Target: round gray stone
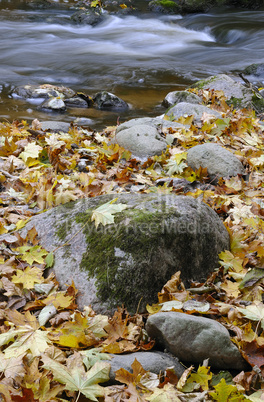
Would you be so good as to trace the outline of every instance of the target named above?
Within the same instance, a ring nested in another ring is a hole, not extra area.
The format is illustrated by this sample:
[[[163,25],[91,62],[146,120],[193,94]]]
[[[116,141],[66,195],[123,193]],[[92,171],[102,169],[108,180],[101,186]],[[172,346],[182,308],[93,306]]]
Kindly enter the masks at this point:
[[[193,169],[197,169],[201,166],[203,168],[207,168],[208,174],[210,178],[214,181],[221,177],[230,177],[245,173],[244,172],[244,168],[242,164],[237,157],[227,150],[221,146],[217,144],[213,143],[207,143],[195,146],[188,151],[187,158],[187,164]]]

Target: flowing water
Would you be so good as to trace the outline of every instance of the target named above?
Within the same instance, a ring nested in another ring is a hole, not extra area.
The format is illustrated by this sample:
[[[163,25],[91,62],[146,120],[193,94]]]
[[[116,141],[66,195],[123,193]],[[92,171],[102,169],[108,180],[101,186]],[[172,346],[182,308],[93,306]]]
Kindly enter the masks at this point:
[[[97,127],[115,123],[119,115],[122,121],[131,117],[148,116],[161,114],[164,110],[161,105],[162,100],[169,91],[183,89],[199,79],[218,73],[237,73],[250,64],[264,62],[264,8],[256,11],[218,9],[206,14],[180,15],[167,16],[148,13],[135,15],[107,15],[104,21],[95,26],[73,24],[70,18],[74,10],[60,5],[45,9],[30,7],[21,0],[0,0],[0,82],[1,88],[0,118],[11,120],[15,118],[31,120],[36,117],[42,120],[59,120],[70,121],[77,117],[85,116],[93,120],[92,125]],[[98,111],[94,109],[75,109],[66,114],[60,115],[56,114],[48,115],[37,110],[37,105],[9,97],[12,88],[19,85],[45,83],[68,86],[78,91],[82,91],[92,95],[101,90],[108,90],[123,98],[130,104],[130,110],[121,114]]]

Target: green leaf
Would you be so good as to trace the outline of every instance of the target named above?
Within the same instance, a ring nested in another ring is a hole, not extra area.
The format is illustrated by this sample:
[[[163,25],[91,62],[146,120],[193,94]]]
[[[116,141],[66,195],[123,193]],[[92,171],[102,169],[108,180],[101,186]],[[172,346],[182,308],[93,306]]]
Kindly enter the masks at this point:
[[[54,262],[54,255],[51,251],[46,257],[45,260],[47,269],[48,268],[49,268],[53,266]]]
[[[127,208],[127,205],[123,204],[112,204],[119,198],[116,198],[106,203],[95,209],[92,215],[91,220],[95,222],[96,229],[98,227],[100,223],[104,226],[108,224],[110,224],[114,223],[114,214],[118,213]]]

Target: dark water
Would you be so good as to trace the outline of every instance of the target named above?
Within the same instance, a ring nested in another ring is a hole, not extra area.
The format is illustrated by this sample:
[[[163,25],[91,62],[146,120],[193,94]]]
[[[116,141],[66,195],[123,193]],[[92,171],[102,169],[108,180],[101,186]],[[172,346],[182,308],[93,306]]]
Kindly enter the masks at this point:
[[[207,14],[196,14],[182,17],[178,15],[170,16],[159,16],[152,14],[119,16],[115,15],[107,16],[105,21],[94,27],[86,25],[74,25],[69,18],[73,12],[68,6],[39,9],[26,6],[24,1],[0,1],[0,78],[1,90],[0,117],[11,120],[15,118],[32,120],[33,118],[70,121],[79,116],[83,116],[91,118],[95,127],[115,123],[118,116],[114,113],[97,111],[93,109],[81,110],[72,110],[68,115],[47,115],[36,110],[36,105],[20,100],[10,98],[9,93],[14,86],[28,84],[61,84],[92,95],[101,90],[108,90],[120,96],[131,105],[130,111],[121,115],[121,121],[133,116],[154,115],[162,113],[161,101],[168,91],[184,88],[199,79],[217,73],[236,73],[252,63],[264,62],[264,9],[256,11],[234,10],[215,10]]]

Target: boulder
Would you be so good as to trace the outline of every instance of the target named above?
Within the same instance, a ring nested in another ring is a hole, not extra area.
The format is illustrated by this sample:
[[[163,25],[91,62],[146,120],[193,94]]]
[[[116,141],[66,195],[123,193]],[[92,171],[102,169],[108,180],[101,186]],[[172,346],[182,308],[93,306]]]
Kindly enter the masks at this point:
[[[128,109],[128,104],[123,100],[115,95],[111,93],[106,91],[103,91],[98,93],[93,97],[94,105],[99,109],[108,110],[112,110],[123,111]]]
[[[202,102],[201,98],[197,95],[187,91],[172,91],[174,92],[169,92],[164,99],[162,103],[165,107],[170,107],[178,103],[185,102],[193,104],[202,104]]]
[[[237,157],[223,147],[217,144],[213,143],[204,143],[206,144],[197,145],[190,149],[189,150],[187,156],[187,164],[193,169],[197,169],[201,166],[203,168],[207,168],[208,174],[211,180],[217,182],[220,177],[230,177],[235,176],[239,174],[244,174],[244,168],[242,164]]]
[[[171,355],[170,354],[157,351],[152,351],[150,352],[138,352],[122,355],[115,355],[111,354],[112,359],[106,361],[111,364],[110,377],[110,381],[112,385],[118,382],[115,379],[115,372],[122,368],[132,373],[132,369],[131,366],[135,359],[141,364],[144,370],[149,371],[156,374],[163,372],[168,368],[173,368],[179,379],[185,370],[184,366],[179,363],[178,359]]]
[[[126,129],[124,129],[118,132],[115,137],[115,141],[124,148],[129,150],[134,156],[141,158],[146,158],[150,156],[159,155],[167,149],[167,143],[165,138],[161,136],[158,130],[154,126],[143,124],[139,124]]]
[[[219,252],[229,248],[229,235],[218,215],[208,206],[200,200],[185,196],[152,194],[122,193],[82,199],[59,206],[32,218],[22,230],[21,235],[26,236],[27,231],[35,225],[41,244],[49,252],[69,241],[69,244],[58,249],[55,254],[54,271],[57,279],[63,288],[73,280],[79,291],[77,301],[80,308],[91,304],[96,312],[111,312],[123,303],[132,314],[137,310],[140,301],[141,312],[147,303],[156,302],[157,293],[176,271],[181,270],[184,283],[188,286],[192,280],[204,281],[217,265]],[[117,198],[116,203],[126,204],[127,208],[115,215],[115,223],[104,226],[100,224],[97,229],[91,219],[92,214],[96,208],[114,199]]]
[[[118,126],[116,130],[115,142],[116,142],[121,146],[131,151],[133,155],[139,158],[147,158],[152,156],[161,154],[162,152],[166,150],[168,143],[173,141],[174,137],[169,134],[166,134],[166,139],[162,134],[168,130],[165,129],[171,128],[174,130],[187,127],[185,125],[167,120],[163,120],[162,117],[150,118],[149,117],[132,119]]]
[[[193,84],[192,87],[199,88],[222,91],[227,99],[227,103],[235,108],[251,108],[255,110],[259,113],[262,113],[264,110],[264,100],[260,94],[256,94],[252,89],[246,87],[241,83],[236,81],[232,78],[224,74],[219,74],[221,75],[212,76],[204,80],[201,80]]]
[[[199,363],[201,366],[204,360],[209,358],[209,366],[219,369],[228,369],[245,370],[248,366],[246,362],[242,357],[238,349],[231,341],[228,331],[223,325],[216,321],[208,318],[175,312],[157,313],[149,317],[146,324],[146,329],[150,337],[156,340],[157,344],[164,348],[182,361],[188,363]]]
[[[185,102],[181,102],[168,109],[165,115],[166,116],[175,120],[179,119],[181,116],[185,117],[193,115],[194,117],[194,123],[196,124],[201,122],[201,118],[204,113],[208,114],[213,115],[217,118],[221,118],[222,116],[220,113],[208,107],[202,105],[189,103]]]

